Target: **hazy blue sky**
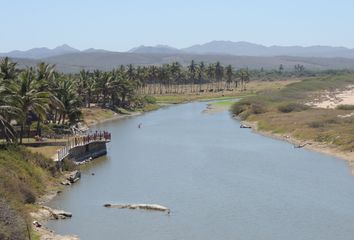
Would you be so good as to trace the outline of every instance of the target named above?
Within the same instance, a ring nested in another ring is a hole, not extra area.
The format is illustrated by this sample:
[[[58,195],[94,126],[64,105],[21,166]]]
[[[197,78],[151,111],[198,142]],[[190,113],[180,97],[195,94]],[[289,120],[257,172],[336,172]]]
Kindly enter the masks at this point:
[[[203,43],[214,40],[248,41],[268,45],[323,45],[344,46],[354,48],[354,0],[298,0],[294,1],[276,0],[191,0],[187,1],[147,0],[54,0],[0,0],[0,52],[16,49],[24,50],[29,48],[43,46],[51,48],[66,43],[79,49],[85,49],[90,47],[121,51],[140,45],[166,44],[180,48],[199,43]]]

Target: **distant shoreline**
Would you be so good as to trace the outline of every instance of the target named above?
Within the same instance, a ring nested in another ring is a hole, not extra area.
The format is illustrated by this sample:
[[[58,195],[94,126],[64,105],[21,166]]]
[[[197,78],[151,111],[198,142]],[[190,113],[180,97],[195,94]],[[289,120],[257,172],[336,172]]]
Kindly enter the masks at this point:
[[[246,125],[251,126],[253,132],[273,139],[285,141],[295,146],[298,146],[307,143],[303,148],[312,151],[328,155],[344,160],[348,162],[348,167],[350,167],[351,172],[354,176],[354,170],[352,169],[353,165],[354,157],[354,152],[345,152],[333,146],[326,144],[319,143],[314,141],[302,141],[291,136],[282,134],[278,134],[265,131],[262,131],[258,129],[257,122],[246,121],[242,121],[237,117],[233,117],[237,120],[242,124],[243,123]]]

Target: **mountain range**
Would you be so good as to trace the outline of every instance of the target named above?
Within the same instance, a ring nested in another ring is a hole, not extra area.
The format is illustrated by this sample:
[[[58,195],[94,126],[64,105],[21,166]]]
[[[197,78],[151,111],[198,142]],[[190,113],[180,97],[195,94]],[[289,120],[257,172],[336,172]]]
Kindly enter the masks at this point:
[[[63,44],[63,45],[55,47],[56,48],[50,49],[45,47],[37,48],[33,48],[26,51],[24,51],[16,50],[5,53],[0,53],[0,56],[7,56],[11,58],[33,59],[42,59],[50,57],[76,53],[85,52],[91,53],[94,52],[106,52],[106,50],[101,50],[92,48],[85,50],[81,51],[70,46],[66,44]]]
[[[224,55],[247,56],[282,56],[305,57],[317,57],[340,58],[354,58],[354,49],[342,47],[320,46],[311,46],[307,47],[297,46],[270,46],[268,47],[263,45],[246,42],[218,41],[213,41],[199,45],[195,45],[185,48],[179,49],[165,45],[147,46],[140,46],[129,50],[127,53],[150,54],[179,54]],[[89,53],[98,52],[112,52],[107,50],[101,50],[92,48],[81,51],[65,44],[52,49],[46,48],[35,48],[25,51],[21,51],[17,50],[6,53],[0,53],[0,56],[8,56],[14,58],[39,59],[68,54],[87,52]]]
[[[129,64],[138,65],[150,65],[154,64],[159,65],[177,61],[184,65],[188,64],[193,60],[198,62],[213,63],[219,61],[224,65],[230,64],[236,68],[243,68],[247,67],[251,69],[277,69],[281,63],[285,69],[293,69],[295,65],[299,64],[308,69],[324,70],[327,69],[354,69],[354,49],[339,47],[320,46],[304,47],[297,46],[289,47],[274,46],[268,47],[261,45],[246,42],[214,41],[200,45],[196,45],[183,49],[179,49],[164,45],[150,46],[140,46],[125,52],[115,52],[93,48],[81,51],[64,44],[53,49],[45,48],[36,48],[25,51],[13,51],[6,53],[0,53],[0,57],[8,56],[18,63],[18,67],[34,66],[41,61],[56,65],[57,70],[64,72],[77,72],[82,69],[95,70],[93,69],[106,70],[110,70],[120,65],[125,65]]]

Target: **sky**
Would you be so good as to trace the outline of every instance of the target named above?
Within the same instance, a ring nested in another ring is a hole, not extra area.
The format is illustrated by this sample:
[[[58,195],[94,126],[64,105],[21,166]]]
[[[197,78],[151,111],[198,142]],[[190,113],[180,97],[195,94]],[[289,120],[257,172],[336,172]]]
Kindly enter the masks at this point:
[[[181,0],[177,1],[159,0],[13,0],[0,0],[0,52],[5,52],[16,49],[25,50],[35,47],[46,47],[53,48],[64,43],[81,50],[93,47],[94,48],[116,51],[125,51],[137,46],[163,44],[181,48],[216,40],[245,41],[266,45],[280,45],[284,46],[295,45],[307,46],[314,45],[342,46],[354,49],[354,0],[298,0],[294,1],[278,0]]]

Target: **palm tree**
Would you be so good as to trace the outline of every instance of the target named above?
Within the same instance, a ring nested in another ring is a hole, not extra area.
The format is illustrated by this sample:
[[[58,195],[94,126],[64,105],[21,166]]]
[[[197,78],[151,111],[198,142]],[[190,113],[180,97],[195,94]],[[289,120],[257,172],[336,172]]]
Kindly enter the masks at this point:
[[[215,65],[215,76],[217,83],[217,87],[218,91],[222,90],[220,88],[220,84],[223,78],[224,73],[223,66],[219,63],[221,62],[217,62]]]
[[[0,61],[0,78],[2,78],[4,80],[8,80],[15,79],[17,76],[18,71],[16,69],[16,63],[12,62],[8,57],[6,57]]]
[[[62,113],[59,118],[58,122],[64,124],[66,120],[67,116],[69,120],[69,122],[74,122],[78,121],[81,115],[81,113],[80,109],[81,105],[80,97],[77,93],[77,89],[75,85],[75,82],[70,78],[65,76],[61,78],[60,78],[58,82],[58,86],[57,93],[58,98],[62,104]]]
[[[226,68],[226,77],[227,89],[229,89],[232,82],[233,74],[233,70],[231,65],[228,65]]]
[[[197,76],[199,87],[199,92],[203,91],[202,90],[201,88],[202,88],[203,81],[204,81],[205,65],[203,61],[201,62],[200,63],[198,67],[198,72]]]
[[[30,126],[30,121],[29,117],[31,113],[35,114],[38,118],[42,120],[47,117],[47,110],[48,110],[51,97],[51,93],[46,91],[40,91],[40,83],[36,79],[35,73],[32,68],[28,68],[20,74],[19,78],[12,82],[10,87],[12,92],[11,95],[11,101],[12,105],[17,107],[21,112],[19,119],[21,125],[20,138],[20,144],[22,144],[24,130],[26,123]]]
[[[195,82],[197,69],[197,65],[196,65],[194,60],[192,60],[190,65],[188,67],[190,81],[191,87],[191,92],[193,92],[193,86]]]
[[[237,76],[240,80],[241,84],[241,89],[242,91],[246,90],[246,83],[248,83],[250,79],[250,75],[248,69],[241,69],[237,71]]]
[[[215,76],[215,69],[213,64],[209,64],[206,71],[206,74],[208,78],[208,80],[211,86],[210,89],[208,86],[208,90],[211,90],[209,89],[214,90],[212,89],[213,81],[213,80]]]
[[[16,140],[17,136],[16,132],[12,125],[10,123],[11,118],[18,116],[20,112],[19,109],[9,104],[8,97],[9,90],[6,85],[2,78],[1,80],[0,78],[0,129],[3,133],[7,141]]]

